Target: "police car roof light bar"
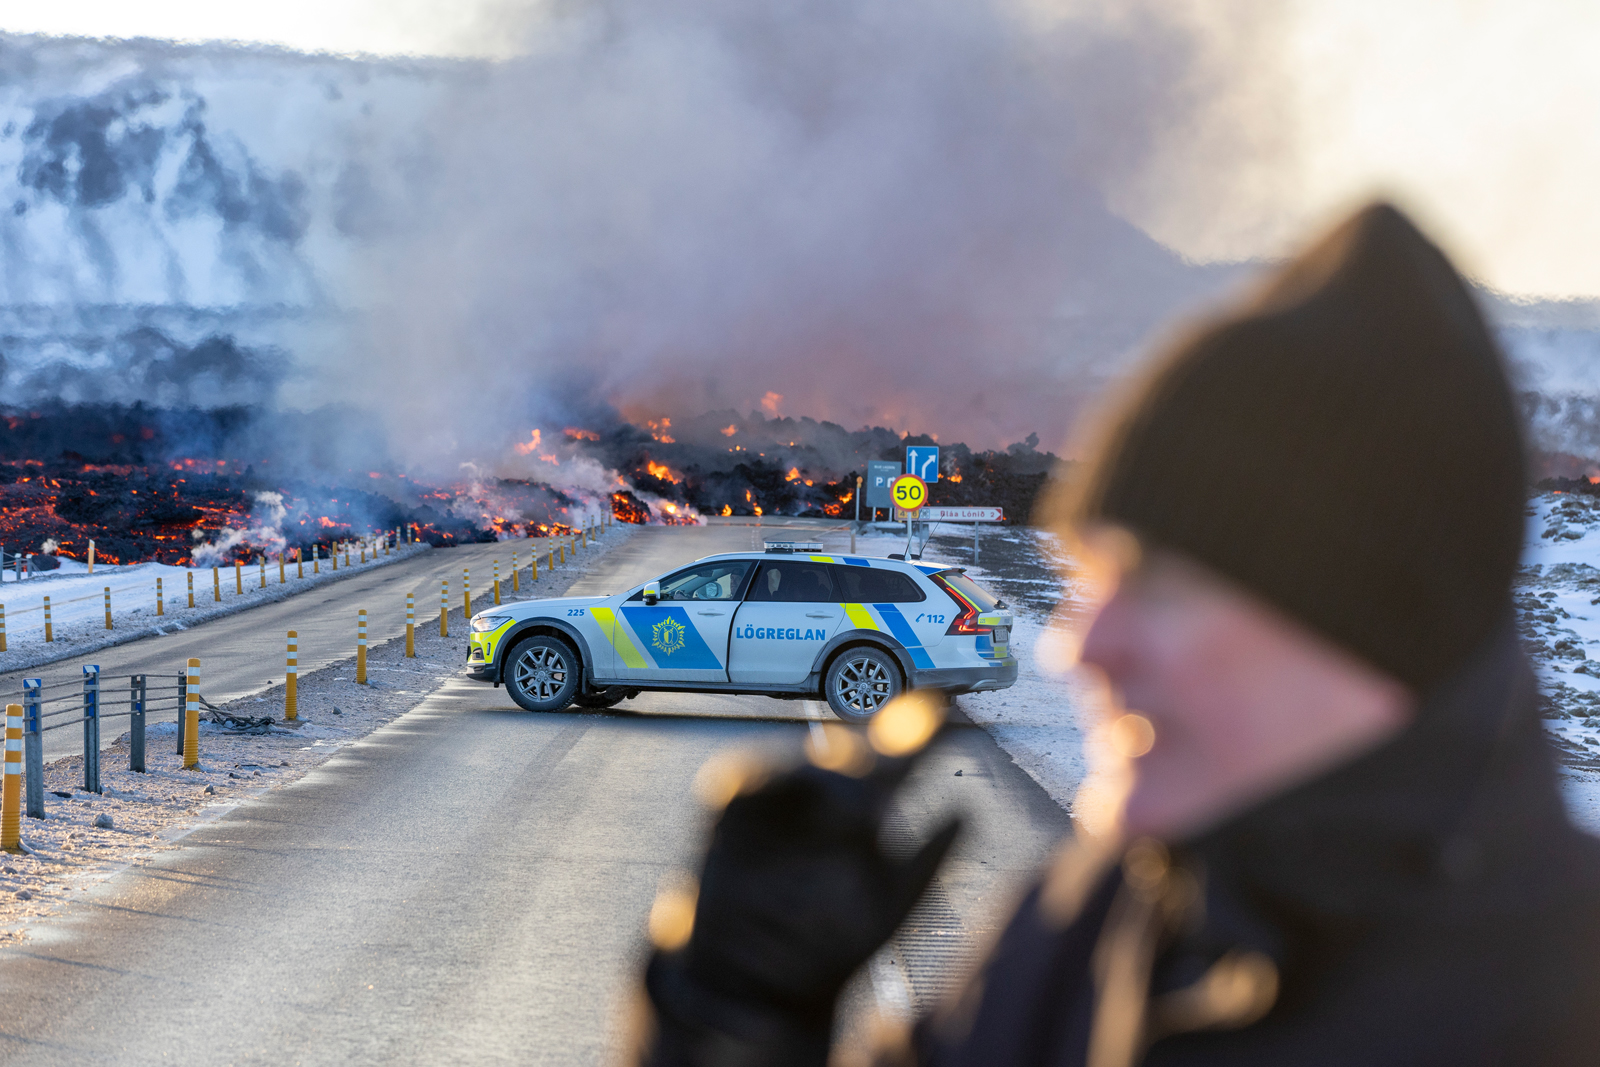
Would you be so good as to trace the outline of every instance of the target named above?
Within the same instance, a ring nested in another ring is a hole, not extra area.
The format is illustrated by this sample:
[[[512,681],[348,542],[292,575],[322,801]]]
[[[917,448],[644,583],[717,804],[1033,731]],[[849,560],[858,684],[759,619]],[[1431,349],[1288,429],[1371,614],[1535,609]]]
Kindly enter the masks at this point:
[[[773,553],[818,552],[823,552],[824,545],[819,542],[764,541],[764,552]]]

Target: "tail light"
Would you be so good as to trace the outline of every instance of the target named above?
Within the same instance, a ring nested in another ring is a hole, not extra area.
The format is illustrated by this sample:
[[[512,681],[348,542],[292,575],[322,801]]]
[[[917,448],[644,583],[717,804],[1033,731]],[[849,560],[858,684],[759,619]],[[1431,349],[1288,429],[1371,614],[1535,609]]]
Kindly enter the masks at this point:
[[[976,605],[936,574],[929,577],[932,581],[955,600],[962,610],[957,614],[947,630],[947,635],[969,635],[992,634],[994,627],[977,623],[981,611]]]

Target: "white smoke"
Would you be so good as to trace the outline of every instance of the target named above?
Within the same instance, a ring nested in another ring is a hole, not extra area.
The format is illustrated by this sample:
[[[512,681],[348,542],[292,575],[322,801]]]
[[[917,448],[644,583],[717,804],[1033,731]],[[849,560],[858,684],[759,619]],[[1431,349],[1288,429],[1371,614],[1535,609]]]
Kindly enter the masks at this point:
[[[274,560],[282,557],[287,543],[283,530],[287,509],[282,495],[275,492],[259,492],[254,494],[249,526],[238,529],[227,527],[215,532],[211,539],[196,545],[191,552],[192,565],[198,567],[220,566],[229,561],[241,546],[250,549],[252,555],[262,555]]]

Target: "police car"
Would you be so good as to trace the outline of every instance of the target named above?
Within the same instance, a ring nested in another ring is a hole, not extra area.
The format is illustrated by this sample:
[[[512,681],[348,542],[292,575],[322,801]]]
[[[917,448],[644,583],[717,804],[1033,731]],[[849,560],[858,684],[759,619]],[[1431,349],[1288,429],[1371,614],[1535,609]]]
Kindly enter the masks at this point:
[[[531,712],[557,711],[568,706],[608,707],[641,691],[697,691],[826,699],[834,713],[847,721],[866,722],[892,698],[907,688],[936,689],[952,694],[1007,688],[1015,682],[1019,667],[1008,646],[1012,617],[1002,602],[958,569],[893,559],[827,555],[820,543],[767,542],[764,551],[714,555],[617,595],[536,600],[495,607],[470,619],[468,676],[506,686],[515,702]]]

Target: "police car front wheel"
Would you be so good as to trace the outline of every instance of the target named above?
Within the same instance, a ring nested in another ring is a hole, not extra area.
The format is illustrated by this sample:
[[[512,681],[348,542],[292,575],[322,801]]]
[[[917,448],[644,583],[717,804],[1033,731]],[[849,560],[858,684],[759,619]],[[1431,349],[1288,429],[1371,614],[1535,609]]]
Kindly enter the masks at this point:
[[[515,702],[524,709],[533,712],[552,712],[564,709],[572,702],[578,686],[579,675],[577,655],[569,645],[555,637],[538,635],[519,643],[512,651],[508,659],[505,674],[506,687]]]
[[[854,723],[865,723],[901,691],[902,684],[898,666],[886,652],[872,647],[858,647],[847,650],[831,663],[824,677],[824,690],[830,707],[839,718]]]

